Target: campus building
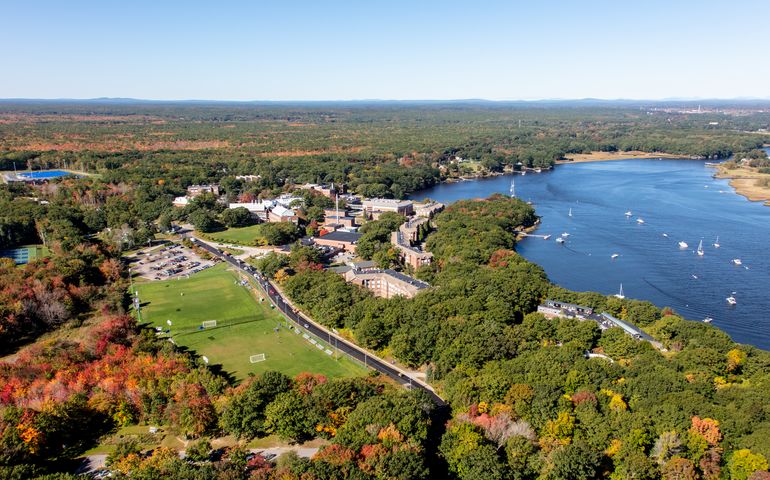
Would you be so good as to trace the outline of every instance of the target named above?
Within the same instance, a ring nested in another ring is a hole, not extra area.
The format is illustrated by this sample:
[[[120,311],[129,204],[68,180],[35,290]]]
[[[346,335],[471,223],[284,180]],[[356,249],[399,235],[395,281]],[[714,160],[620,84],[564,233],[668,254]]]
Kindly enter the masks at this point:
[[[402,296],[406,298],[412,298],[421,291],[430,287],[430,285],[426,283],[390,269],[359,269],[347,267],[349,269],[337,273],[342,273],[347,282],[359,285],[370,290],[377,296],[385,298],[392,298],[396,296]]]
[[[391,243],[396,247],[403,262],[415,269],[432,262],[433,256],[430,252],[426,252],[418,246],[420,231],[426,226],[429,221],[427,217],[416,217],[409,220],[400,226],[399,229],[391,234]]]
[[[196,197],[205,193],[210,193],[217,196],[219,195],[220,191],[219,185],[196,185],[198,184],[187,187],[187,196],[191,198]]]
[[[392,212],[406,216],[410,216],[414,213],[413,202],[406,200],[401,200],[378,198],[368,199],[363,200],[363,209],[366,215],[374,220],[378,219],[381,214],[387,212]]]
[[[357,241],[361,238],[361,234],[354,232],[348,232],[339,230],[337,231],[331,232],[313,239],[315,244],[340,249],[349,252],[355,253]]]

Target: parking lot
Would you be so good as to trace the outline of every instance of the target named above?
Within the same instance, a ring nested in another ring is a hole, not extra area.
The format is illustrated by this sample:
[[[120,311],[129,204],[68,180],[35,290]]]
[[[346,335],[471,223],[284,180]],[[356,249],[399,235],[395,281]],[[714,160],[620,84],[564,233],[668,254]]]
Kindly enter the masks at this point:
[[[216,264],[219,260],[205,260],[192,250],[181,245],[172,243],[160,248],[140,251],[133,258],[131,269],[132,274],[150,280],[164,280],[184,276],[201,271]]]

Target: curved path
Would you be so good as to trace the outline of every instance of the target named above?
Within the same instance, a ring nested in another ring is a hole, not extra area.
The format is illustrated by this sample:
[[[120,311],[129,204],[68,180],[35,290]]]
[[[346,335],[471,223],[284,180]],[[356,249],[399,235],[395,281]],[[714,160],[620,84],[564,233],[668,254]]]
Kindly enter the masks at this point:
[[[435,393],[429,385],[411,376],[406,372],[356,345],[322,326],[292,307],[290,302],[286,300],[274,284],[255,269],[241,260],[225,255],[216,248],[191,236],[185,235],[199,247],[205,250],[255,279],[264,291],[282,313],[295,324],[319,338],[324,339],[333,347],[364,364],[368,367],[388,376],[401,384],[406,388],[418,388],[428,393],[437,405],[446,405],[445,401]]]

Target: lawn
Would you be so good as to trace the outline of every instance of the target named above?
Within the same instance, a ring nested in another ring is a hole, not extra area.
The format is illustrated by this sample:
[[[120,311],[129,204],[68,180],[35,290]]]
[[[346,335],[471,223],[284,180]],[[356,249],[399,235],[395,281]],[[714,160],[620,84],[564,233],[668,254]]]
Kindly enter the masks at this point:
[[[276,370],[292,376],[302,372],[314,372],[332,377],[364,375],[366,370],[343,355],[338,359],[325,353],[294,332],[280,325],[282,316],[270,306],[269,301],[258,302],[259,295],[250,283],[248,288],[237,283],[238,277],[235,272],[227,270],[227,264],[223,263],[186,278],[138,284],[134,285],[142,304],[142,321],[170,330],[170,335],[178,345],[184,346],[209,359],[210,365],[219,365],[240,381],[250,373],[259,373],[269,370]],[[249,355],[266,354],[266,361],[255,363],[249,362]],[[217,320],[217,327],[201,330],[202,321]]]
[[[259,224],[238,228],[229,228],[226,230],[219,232],[210,233],[205,235],[207,238],[224,243],[228,243],[244,245],[255,245],[255,240],[260,234]]]

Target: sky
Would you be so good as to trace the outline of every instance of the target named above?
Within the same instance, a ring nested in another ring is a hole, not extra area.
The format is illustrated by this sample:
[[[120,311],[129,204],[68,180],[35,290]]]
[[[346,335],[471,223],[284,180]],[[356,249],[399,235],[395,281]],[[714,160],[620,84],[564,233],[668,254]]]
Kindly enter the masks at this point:
[[[749,97],[770,98],[770,62],[768,58],[770,6],[769,0],[612,0],[445,1],[421,0],[296,1],[54,0],[3,0],[0,4],[0,98],[77,98],[122,97],[165,100],[196,99],[223,100],[486,99],[494,100],[603,98],[608,99],[725,98]]]

